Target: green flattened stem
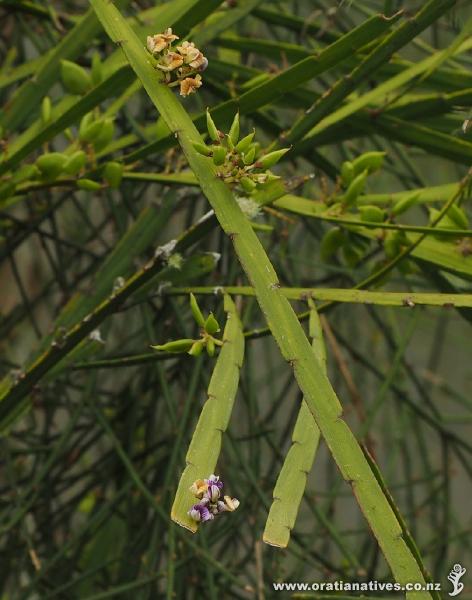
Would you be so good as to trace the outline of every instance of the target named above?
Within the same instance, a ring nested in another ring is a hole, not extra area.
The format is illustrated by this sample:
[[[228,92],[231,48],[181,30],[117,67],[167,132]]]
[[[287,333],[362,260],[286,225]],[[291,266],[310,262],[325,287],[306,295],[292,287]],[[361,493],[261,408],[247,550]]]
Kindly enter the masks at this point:
[[[292,437],[292,444],[287,454],[273,491],[273,500],[267,520],[262,540],[268,544],[279,547],[286,547],[289,543],[291,531],[293,529],[306,485],[307,476],[313,464],[320,438],[320,431],[306,403],[304,401],[300,407]],[[309,300],[310,309],[309,334],[312,339],[313,350],[326,374],[326,354],[320,319],[312,300]]]
[[[227,320],[223,337],[223,345],[216,361],[215,367],[208,388],[208,398],[203,407],[186,456],[186,466],[181,477],[171,512],[171,518],[177,523],[193,532],[197,531],[197,523],[188,516],[189,509],[198,501],[189,489],[194,481],[206,478],[214,472],[221,448],[222,435],[227,429],[239,383],[239,374],[244,354],[244,338],[241,324],[234,304],[230,296],[225,295],[224,306],[227,316]]]
[[[125,55],[166,124],[178,140],[222,228],[232,241],[240,262],[255,291],[258,302],[284,358],[291,366],[305,400],[345,480],[349,483],[397,581],[401,584],[425,581],[417,561],[404,539],[402,529],[357,440],[342,417],[342,407],[318,360],[314,359],[312,348],[292,307],[281,291],[277,275],[249,221],[244,215],[228,187],[219,179],[211,161],[197,153],[192,144],[202,143],[202,139],[188,114],[172,91],[160,81],[141,40],[133,32],[114,5],[106,0],[90,0],[101,22],[113,41],[119,42]],[[431,600],[431,595],[426,592],[408,592],[407,600]]]

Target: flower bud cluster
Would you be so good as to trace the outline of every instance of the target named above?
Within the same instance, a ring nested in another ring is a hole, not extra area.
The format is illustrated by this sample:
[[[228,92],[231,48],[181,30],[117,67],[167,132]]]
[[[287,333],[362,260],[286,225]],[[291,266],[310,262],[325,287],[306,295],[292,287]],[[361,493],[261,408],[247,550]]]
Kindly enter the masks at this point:
[[[251,195],[260,185],[277,178],[270,170],[283,156],[290,148],[281,149],[266,154],[262,154],[258,143],[254,142],[255,131],[240,139],[240,131],[239,112],[235,115],[232,125],[227,135],[218,130],[208,110],[207,111],[207,127],[209,136],[211,140],[211,144],[194,143],[194,149],[202,155],[212,159],[217,169],[218,176],[226,183],[236,188],[237,192],[244,196]]]
[[[170,27],[165,32],[156,34],[152,36],[147,36],[147,48],[150,53],[156,60],[156,68],[164,72],[166,82],[171,86],[180,85],[180,95],[187,96],[195,92],[202,84],[202,78],[199,72],[205,70],[208,65],[208,61],[199,49],[195,47],[193,42],[184,41],[181,45],[173,46],[173,43],[180,38],[173,33]]]
[[[223,483],[218,476],[213,474],[207,479],[200,479],[195,481],[189,489],[200,502],[194,504],[188,513],[192,520],[203,523],[214,519],[216,515],[225,512],[232,512],[236,510],[240,504],[238,499],[222,494]]]
[[[215,337],[216,333],[220,332],[220,326],[212,312],[205,318],[202,313],[194,294],[190,293],[190,306],[193,317],[200,329],[200,339],[181,339],[168,342],[164,344],[150,346],[156,350],[177,353],[186,352],[192,356],[199,356],[205,348],[208,355],[212,357],[215,354],[216,346],[223,346],[223,341]]]

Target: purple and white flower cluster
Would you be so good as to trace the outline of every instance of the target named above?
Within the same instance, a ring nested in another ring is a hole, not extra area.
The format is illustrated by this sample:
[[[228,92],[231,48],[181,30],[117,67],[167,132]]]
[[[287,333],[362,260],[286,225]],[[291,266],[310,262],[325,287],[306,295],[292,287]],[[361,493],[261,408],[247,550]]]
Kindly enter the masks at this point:
[[[196,522],[204,522],[212,520],[219,514],[223,512],[232,512],[238,508],[239,504],[239,500],[226,495],[222,496],[223,483],[218,476],[211,474],[208,479],[200,479],[195,481],[189,489],[199,500],[188,512],[189,516]]]

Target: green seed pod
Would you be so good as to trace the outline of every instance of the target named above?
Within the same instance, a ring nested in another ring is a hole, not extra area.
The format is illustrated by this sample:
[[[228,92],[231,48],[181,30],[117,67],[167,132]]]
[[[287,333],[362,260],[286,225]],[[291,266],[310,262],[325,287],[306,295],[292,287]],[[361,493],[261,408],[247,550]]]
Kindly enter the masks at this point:
[[[81,142],[90,143],[98,138],[104,125],[104,120],[99,120],[95,121],[93,116],[90,112],[89,114],[85,115],[81,121],[79,129],[79,139]]]
[[[400,239],[395,232],[388,232],[384,240],[384,251],[386,256],[391,259],[395,258],[399,254],[401,250],[401,244]]]
[[[218,322],[214,316],[213,313],[210,313],[205,322],[204,327],[205,330],[208,334],[213,335],[218,332],[220,331],[220,326]]]
[[[89,191],[97,191],[101,189],[101,185],[100,183],[90,179],[84,178],[77,180],[76,184],[79,189],[81,189]]]
[[[91,89],[92,85],[92,81],[90,75],[80,66],[68,60],[61,60],[61,76],[64,86],[69,93],[73,94],[82,95]]]
[[[51,117],[52,104],[49,96],[45,96],[42,101],[41,108],[41,116],[43,124],[47,124],[50,121]]]
[[[39,157],[36,161],[36,165],[40,171],[43,177],[50,179],[55,179],[58,175],[62,173],[65,165],[67,161],[67,156],[61,153],[55,152],[50,152],[52,153],[47,153]]]
[[[190,293],[190,305],[191,311],[195,320],[198,325],[198,326],[203,328],[205,325],[205,320],[199,306],[197,301],[193,293]]]
[[[71,128],[66,128],[63,133],[67,140],[72,143],[76,140],[75,139],[73,134]]]
[[[79,129],[79,139],[81,139],[81,137],[87,128],[94,122],[95,118],[94,114],[91,111],[83,116],[80,122]]]
[[[419,197],[419,193],[416,193],[401,199],[394,204],[391,210],[392,216],[397,216],[407,211],[410,207],[414,205]]]
[[[208,157],[212,155],[212,150],[205,144],[204,144],[196,142],[193,145],[194,149],[200,154],[204,156]]]
[[[104,149],[111,142],[113,138],[115,129],[114,122],[113,118],[108,118],[104,120],[103,125],[97,137],[93,141],[93,145],[96,151],[100,151]]]
[[[76,175],[82,170],[86,163],[87,158],[85,152],[82,150],[78,150],[68,157],[68,159],[64,166],[64,172],[70,175]]]
[[[219,132],[212,118],[208,109],[207,110],[206,114],[207,124],[207,128],[210,138],[214,141],[220,141],[220,137]]]
[[[321,242],[320,247],[320,255],[323,261],[329,260],[345,242],[345,236],[342,230],[338,227],[334,227],[327,232],[324,236]]]
[[[26,164],[21,167],[14,173],[12,177],[12,181],[16,184],[22,183],[22,182],[36,179],[40,176],[40,172],[37,166],[33,164]]]
[[[467,216],[463,209],[456,204],[452,204],[447,211],[447,215],[459,228],[464,229],[468,229],[469,224]]]
[[[253,132],[249,134],[240,140],[234,148],[238,151],[237,152],[242,154],[247,152],[252,143],[253,139],[255,135],[255,130],[253,130]]]
[[[213,161],[216,166],[219,166],[224,164],[226,159],[226,149],[222,146],[215,146],[213,149]]]
[[[384,159],[386,153],[373,151],[365,153],[355,159],[352,163],[355,175],[357,175],[366,169],[369,174],[378,170],[382,167]]]
[[[111,188],[118,188],[121,183],[123,175],[123,164],[115,161],[111,161],[106,163],[103,171],[103,176],[105,180]]]
[[[247,153],[243,154],[243,161],[245,165],[250,165],[254,163],[256,150],[255,146],[252,146],[248,151]]]
[[[348,187],[354,178],[355,173],[354,172],[354,168],[352,162],[348,161],[347,161],[342,164],[341,169],[341,177],[344,187]]]
[[[360,206],[359,211],[361,215],[361,219],[362,221],[379,223],[384,221],[385,215],[385,211],[377,206],[369,205],[364,206]]]
[[[237,112],[233,120],[229,133],[228,132],[228,137],[232,145],[232,147],[235,147],[238,142],[240,133],[240,125],[239,112]]]
[[[449,214],[444,215],[440,220],[435,226],[438,229],[457,229],[459,228],[458,224],[454,221]],[[433,208],[429,208],[429,221],[431,225],[436,221],[440,214],[439,210]]]
[[[188,354],[195,357],[200,356],[205,346],[205,342],[202,340],[198,340],[200,341],[197,341],[193,344],[188,352]]]
[[[92,81],[95,86],[102,82],[103,78],[103,71],[101,59],[100,54],[95,51],[92,57],[91,74]]]
[[[367,177],[367,170],[356,176],[351,183],[342,199],[343,204],[348,207],[355,204],[359,195],[363,192],[365,185]]]
[[[16,188],[16,185],[11,181],[7,181],[5,182],[0,182],[0,200],[5,200],[13,196],[15,192]]]
[[[210,337],[211,338],[207,338],[206,345],[207,352],[210,357],[213,357],[215,353],[215,345],[214,340]]]
[[[252,193],[255,189],[257,184],[251,179],[248,177],[243,177],[240,179],[240,183],[242,187],[247,193]]]
[[[279,162],[279,161],[291,148],[285,148],[283,149],[274,151],[267,154],[261,157],[257,162],[257,166],[263,169],[268,169],[272,167]]]
[[[161,351],[176,353],[188,352],[193,345],[198,340],[188,339],[182,339],[173,341],[160,345],[152,345],[151,348]]]

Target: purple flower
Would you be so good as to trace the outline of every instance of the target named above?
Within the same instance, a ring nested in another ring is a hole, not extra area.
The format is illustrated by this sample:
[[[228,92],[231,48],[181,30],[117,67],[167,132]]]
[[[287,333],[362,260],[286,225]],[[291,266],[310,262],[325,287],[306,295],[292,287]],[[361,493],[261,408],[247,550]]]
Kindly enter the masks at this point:
[[[209,478],[206,480],[205,481],[209,486],[212,485],[214,485],[221,489],[223,488],[223,482],[221,481],[220,480],[219,476],[217,476],[213,474],[211,474]]]
[[[226,495],[222,500],[222,493],[223,483],[217,475],[212,474],[206,479],[200,479],[195,481],[189,489],[200,501],[188,511],[188,515],[196,522],[205,522],[214,519],[215,516],[222,512],[232,512],[238,508],[239,504],[239,500]]]
[[[205,522],[214,519],[214,515],[212,513],[204,503],[199,503],[194,505],[188,513],[193,520],[197,522]]]
[[[207,497],[209,498],[210,502],[214,503],[217,502],[220,497],[220,489],[217,485],[213,484],[209,484],[208,487]]]

